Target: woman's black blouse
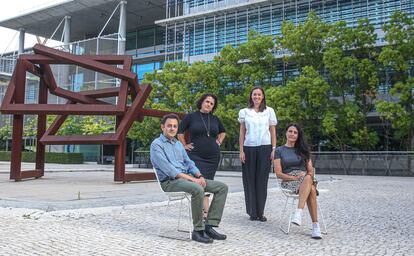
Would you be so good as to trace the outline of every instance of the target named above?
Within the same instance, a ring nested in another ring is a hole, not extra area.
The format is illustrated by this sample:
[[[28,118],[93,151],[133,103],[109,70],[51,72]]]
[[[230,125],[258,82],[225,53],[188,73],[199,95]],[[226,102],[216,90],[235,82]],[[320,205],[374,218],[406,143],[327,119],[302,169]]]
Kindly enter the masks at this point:
[[[207,114],[197,111],[186,115],[184,119],[181,122],[179,126],[178,134],[184,134],[187,130],[190,136],[190,140],[193,144],[193,148],[191,151],[191,153],[199,156],[208,158],[212,155],[220,154],[220,150],[218,145],[216,141],[218,134],[225,132],[225,129],[220,120],[217,116],[210,114],[212,113]],[[210,117],[210,127],[208,127],[208,120]],[[210,136],[207,136],[208,132]]]

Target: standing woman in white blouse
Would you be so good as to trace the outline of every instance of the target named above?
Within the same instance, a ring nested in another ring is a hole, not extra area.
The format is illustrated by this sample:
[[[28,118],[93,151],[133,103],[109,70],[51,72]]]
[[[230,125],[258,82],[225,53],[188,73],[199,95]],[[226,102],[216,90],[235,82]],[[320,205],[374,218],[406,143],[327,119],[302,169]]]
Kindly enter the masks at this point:
[[[252,221],[258,220],[264,222],[268,219],[263,215],[267,196],[267,189],[269,173],[276,146],[276,131],[277,119],[274,110],[266,105],[265,95],[264,90],[260,87],[255,87],[250,91],[249,102],[249,107],[239,110],[240,133],[239,137],[240,153],[240,159],[242,163],[242,175],[245,197],[246,211]]]

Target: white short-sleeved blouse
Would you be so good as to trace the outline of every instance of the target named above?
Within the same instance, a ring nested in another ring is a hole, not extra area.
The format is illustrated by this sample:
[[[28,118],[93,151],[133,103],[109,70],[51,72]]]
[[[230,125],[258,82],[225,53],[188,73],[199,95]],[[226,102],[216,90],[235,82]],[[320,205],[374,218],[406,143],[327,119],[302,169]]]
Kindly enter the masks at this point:
[[[239,111],[238,121],[245,124],[246,130],[245,138],[244,142],[244,146],[252,146],[271,145],[271,138],[270,134],[269,127],[273,125],[277,125],[277,120],[276,115],[274,109],[270,107],[266,107],[266,109],[262,112],[257,112],[252,108],[244,108]]]

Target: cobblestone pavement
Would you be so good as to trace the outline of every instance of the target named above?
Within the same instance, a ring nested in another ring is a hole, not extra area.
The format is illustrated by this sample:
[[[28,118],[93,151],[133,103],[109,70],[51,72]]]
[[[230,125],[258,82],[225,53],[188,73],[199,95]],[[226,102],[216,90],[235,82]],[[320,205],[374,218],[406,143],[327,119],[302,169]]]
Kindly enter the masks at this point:
[[[221,227],[217,230],[228,235],[228,239],[224,241],[216,241],[212,244],[206,245],[194,242],[164,238],[157,236],[159,220],[164,222],[163,227],[171,227],[177,223],[173,216],[176,212],[178,205],[170,207],[175,210],[162,215],[166,201],[121,206],[45,212],[40,210],[11,208],[0,208],[0,255],[414,255],[414,179],[405,177],[321,176],[319,201],[324,213],[329,233],[320,240],[310,239],[310,229],[293,226],[289,235],[285,235],[279,228],[278,217],[285,201],[279,189],[273,187],[269,189],[266,211],[268,221],[264,223],[249,221],[244,209],[244,197],[242,191],[229,194]],[[178,233],[180,237],[185,238],[184,233]]]

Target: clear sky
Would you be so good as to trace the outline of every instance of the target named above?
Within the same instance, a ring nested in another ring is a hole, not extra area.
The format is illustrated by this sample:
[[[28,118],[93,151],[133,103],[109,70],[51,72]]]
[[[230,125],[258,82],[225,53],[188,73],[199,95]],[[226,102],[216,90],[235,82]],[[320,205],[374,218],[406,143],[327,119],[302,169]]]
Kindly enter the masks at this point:
[[[13,0],[9,1],[2,1],[0,11],[0,20],[5,20],[28,12],[51,5],[56,3],[66,1],[64,0]],[[5,52],[9,52],[18,49],[18,31],[7,29],[0,26],[0,56]],[[26,34],[25,41],[25,48],[33,46],[37,41],[35,37],[28,34]]]

